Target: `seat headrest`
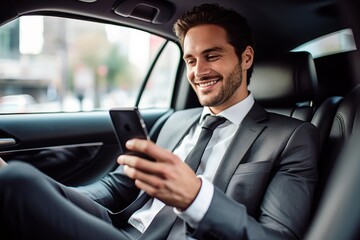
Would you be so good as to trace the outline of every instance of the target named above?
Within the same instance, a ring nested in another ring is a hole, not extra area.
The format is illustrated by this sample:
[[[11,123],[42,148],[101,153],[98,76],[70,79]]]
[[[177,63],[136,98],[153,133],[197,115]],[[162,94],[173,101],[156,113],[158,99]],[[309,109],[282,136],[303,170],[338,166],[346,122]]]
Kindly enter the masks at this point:
[[[301,102],[314,101],[315,99],[318,88],[318,84],[314,62],[312,56],[306,52],[290,52],[285,54],[257,61],[255,61],[254,70],[250,83],[249,88],[256,100],[265,107],[292,107]]]

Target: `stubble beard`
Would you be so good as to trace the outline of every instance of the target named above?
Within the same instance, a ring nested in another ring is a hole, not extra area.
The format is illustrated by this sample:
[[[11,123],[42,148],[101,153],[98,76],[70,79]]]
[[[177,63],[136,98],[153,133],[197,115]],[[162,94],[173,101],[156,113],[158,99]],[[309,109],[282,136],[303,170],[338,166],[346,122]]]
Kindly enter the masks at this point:
[[[227,102],[235,93],[241,85],[242,81],[242,69],[240,64],[237,64],[226,79],[221,79],[224,83],[221,88],[218,94],[212,98],[204,99],[199,98],[200,104],[203,106],[211,107],[215,107],[223,104]]]

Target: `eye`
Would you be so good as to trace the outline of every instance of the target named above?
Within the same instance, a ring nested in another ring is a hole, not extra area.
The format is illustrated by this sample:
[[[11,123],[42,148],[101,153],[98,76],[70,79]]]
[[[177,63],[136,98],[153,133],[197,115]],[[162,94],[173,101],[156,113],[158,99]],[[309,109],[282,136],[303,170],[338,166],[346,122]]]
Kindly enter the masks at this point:
[[[215,61],[219,59],[220,57],[220,55],[214,54],[209,54],[211,55],[207,55],[206,59],[207,57],[207,61]]]
[[[186,59],[185,61],[187,65],[192,66],[197,62],[193,59]]]

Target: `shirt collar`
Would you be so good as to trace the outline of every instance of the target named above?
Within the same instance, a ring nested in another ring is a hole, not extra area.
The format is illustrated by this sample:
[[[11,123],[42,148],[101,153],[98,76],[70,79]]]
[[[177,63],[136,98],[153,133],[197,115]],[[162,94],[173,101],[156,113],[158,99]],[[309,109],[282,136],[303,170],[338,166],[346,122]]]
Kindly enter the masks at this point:
[[[217,116],[221,116],[225,118],[229,121],[238,126],[240,126],[241,123],[244,118],[250,110],[254,103],[254,99],[252,94],[250,92],[249,94],[246,98],[232,106],[228,108],[216,115]],[[209,107],[204,107],[199,122],[201,125],[207,115],[213,115]]]

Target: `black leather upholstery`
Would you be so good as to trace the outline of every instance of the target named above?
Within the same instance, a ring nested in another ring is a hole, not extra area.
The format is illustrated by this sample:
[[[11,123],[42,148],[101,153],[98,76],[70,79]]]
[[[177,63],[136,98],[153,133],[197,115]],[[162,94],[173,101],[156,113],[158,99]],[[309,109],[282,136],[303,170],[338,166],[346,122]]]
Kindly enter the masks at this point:
[[[321,198],[323,191],[327,184],[327,182],[333,170],[334,165],[339,158],[339,154],[345,144],[353,133],[354,129],[360,129],[360,84],[344,97],[339,106],[336,112],[329,136],[324,143],[324,147],[320,158],[318,167],[319,173],[318,187],[317,188],[314,205],[314,210],[316,210],[318,204]]]
[[[311,121],[313,125],[314,125],[319,129],[321,146],[323,146],[329,136],[336,112],[343,98],[344,97],[338,96],[332,96],[334,97],[330,97],[320,104],[313,116]]]
[[[338,139],[342,142],[350,137],[353,132],[353,129],[357,127],[355,125],[360,123],[357,119],[360,117],[360,85],[358,85],[348,94],[345,97],[337,110],[332,129],[330,136],[330,138],[334,139]]]
[[[316,103],[316,97],[318,89],[318,85],[314,62],[310,54],[306,52],[291,52],[285,54],[266,59],[260,60],[255,63],[253,75],[250,82],[249,88],[257,101],[268,110],[303,120],[310,122],[315,109],[313,104]]]
[[[319,104],[317,97],[319,92],[314,62],[312,56],[306,52],[291,52],[278,56],[265,59],[256,63],[249,88],[252,92],[256,100],[268,110],[276,113],[311,122],[320,130],[321,144],[322,147],[330,133],[331,128],[336,111],[343,97],[335,96],[331,97]]]
[[[327,181],[327,185],[320,203],[319,210],[314,219],[309,231],[303,239],[306,240],[315,240],[324,239],[329,240],[348,239],[360,239],[360,230],[359,226],[360,212],[359,202],[360,190],[359,186],[360,178],[359,170],[360,168],[360,160],[359,162],[360,150],[359,146],[360,138],[360,129],[357,128],[352,134],[342,150],[340,154],[333,172]],[[359,119],[355,121],[359,123]]]

